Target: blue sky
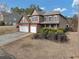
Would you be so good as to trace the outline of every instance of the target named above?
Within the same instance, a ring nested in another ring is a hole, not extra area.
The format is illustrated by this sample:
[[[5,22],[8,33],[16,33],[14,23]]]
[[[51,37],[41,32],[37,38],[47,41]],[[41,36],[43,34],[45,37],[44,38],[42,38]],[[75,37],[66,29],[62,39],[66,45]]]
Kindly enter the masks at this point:
[[[72,6],[73,0],[0,0],[1,3],[6,3],[9,8],[16,7],[18,6],[20,8],[26,8],[30,6],[31,4],[35,4],[40,6],[40,8],[45,10],[46,11],[50,11],[57,10],[61,11],[62,14],[66,16],[72,16],[74,12],[74,8]]]

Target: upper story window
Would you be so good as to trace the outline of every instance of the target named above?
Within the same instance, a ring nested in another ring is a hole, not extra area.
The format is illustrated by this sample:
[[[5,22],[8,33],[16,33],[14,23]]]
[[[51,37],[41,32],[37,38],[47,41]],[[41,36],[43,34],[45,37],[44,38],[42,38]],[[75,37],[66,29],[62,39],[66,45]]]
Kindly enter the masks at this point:
[[[53,20],[56,21],[59,19],[57,17],[59,16],[55,15],[54,17],[53,15]]]
[[[33,21],[37,21],[38,20],[38,16],[32,16],[31,19]]]
[[[52,21],[52,16],[49,16],[49,21]]]

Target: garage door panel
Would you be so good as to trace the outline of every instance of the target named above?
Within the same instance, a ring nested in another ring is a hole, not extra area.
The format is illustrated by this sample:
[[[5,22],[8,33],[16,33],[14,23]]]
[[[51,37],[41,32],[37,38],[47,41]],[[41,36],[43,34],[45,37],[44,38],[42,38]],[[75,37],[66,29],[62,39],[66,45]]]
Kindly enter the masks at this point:
[[[24,27],[20,26],[19,27],[19,31],[20,31],[24,30],[22,28]]]
[[[29,27],[27,26],[19,26],[19,30],[22,32],[29,32]]]
[[[35,33],[37,32],[37,30],[36,26],[31,26],[30,28],[30,32]]]

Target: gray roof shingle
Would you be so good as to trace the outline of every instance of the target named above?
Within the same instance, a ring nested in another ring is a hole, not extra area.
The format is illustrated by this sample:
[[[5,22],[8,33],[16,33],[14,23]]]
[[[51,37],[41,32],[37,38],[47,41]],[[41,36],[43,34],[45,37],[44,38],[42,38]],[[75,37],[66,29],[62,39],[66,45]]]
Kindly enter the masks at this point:
[[[50,12],[47,12],[42,15],[51,15],[58,14],[62,14],[58,11],[54,11]]]

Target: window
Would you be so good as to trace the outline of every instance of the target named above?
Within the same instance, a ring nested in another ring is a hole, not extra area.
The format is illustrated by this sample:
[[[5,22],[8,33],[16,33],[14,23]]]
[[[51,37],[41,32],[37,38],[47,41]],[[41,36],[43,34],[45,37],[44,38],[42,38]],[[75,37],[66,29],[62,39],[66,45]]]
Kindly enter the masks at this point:
[[[52,16],[49,16],[49,21],[52,21]]]
[[[33,16],[32,15],[31,20],[34,21],[38,20],[38,16]]]
[[[58,21],[57,16],[56,14],[54,17],[53,15],[53,20],[56,21]]]

